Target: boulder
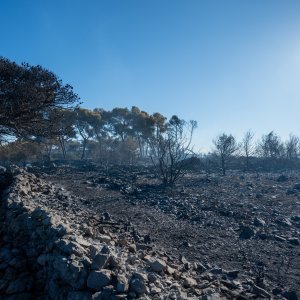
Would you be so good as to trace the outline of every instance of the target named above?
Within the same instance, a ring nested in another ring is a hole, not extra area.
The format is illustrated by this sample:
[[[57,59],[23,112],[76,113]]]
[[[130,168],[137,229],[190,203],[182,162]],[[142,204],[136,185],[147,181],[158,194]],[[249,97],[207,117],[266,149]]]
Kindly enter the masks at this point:
[[[186,288],[190,288],[195,286],[197,285],[197,281],[194,279],[190,277],[185,277],[183,282],[183,286]]]
[[[147,289],[145,282],[139,278],[133,278],[130,282],[130,290],[135,293],[139,295],[146,293]]]
[[[108,261],[109,256],[106,254],[97,254],[94,258],[92,262],[91,269],[94,270],[101,269],[105,267]]]
[[[122,264],[122,260],[118,257],[115,255],[110,255],[109,259],[109,263],[110,267],[114,268],[116,267],[120,267]]]
[[[100,271],[91,271],[87,279],[87,287],[93,290],[99,291],[104,287],[110,284],[111,282],[111,271],[107,270],[102,270]]]
[[[167,266],[166,262],[160,259],[156,259],[158,260],[150,261],[149,264],[150,268],[155,272],[161,272],[166,270]]]

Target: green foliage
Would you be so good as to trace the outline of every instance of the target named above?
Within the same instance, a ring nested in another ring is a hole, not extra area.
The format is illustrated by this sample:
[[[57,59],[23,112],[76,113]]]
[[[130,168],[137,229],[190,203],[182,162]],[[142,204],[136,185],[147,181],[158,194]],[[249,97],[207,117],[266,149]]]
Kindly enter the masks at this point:
[[[0,147],[0,158],[1,164],[7,164],[12,162],[22,164],[29,161],[35,161],[41,159],[41,148],[39,143],[30,141],[26,141],[18,140],[19,141],[12,142],[7,144]]]
[[[7,136],[22,137],[30,138],[40,136],[48,136],[54,133],[50,129],[52,128],[50,115],[54,110],[72,107],[79,99],[70,85],[63,85],[62,81],[53,73],[40,66],[34,66],[24,63],[20,65],[5,58],[0,58],[0,138],[4,139]]]
[[[43,158],[46,162],[52,159],[93,159],[104,164],[116,163],[121,164],[132,164],[141,161],[154,164],[157,174],[166,185],[173,185],[184,173],[184,162],[192,155],[191,140],[198,123],[194,121],[186,122],[175,115],[168,119],[158,112],[151,115],[135,106],[130,109],[117,107],[109,111],[97,107],[93,110],[77,107],[79,99],[70,85],[64,85],[60,79],[53,73],[40,66],[34,66],[24,63],[20,65],[7,59],[0,57],[0,153],[2,160],[18,162]],[[284,144],[273,131],[263,136],[255,148],[253,141],[253,133],[249,130],[245,135],[241,145],[244,164],[249,170],[249,161],[253,162],[255,154],[259,156],[254,159],[261,161],[268,162],[270,166],[279,166],[278,161],[288,162],[293,165],[299,161],[300,149],[299,138],[292,134]],[[223,133],[213,141],[215,147],[213,155],[208,155],[207,165],[214,165],[216,156],[224,176],[232,158],[239,162],[238,152],[239,146],[234,137],[230,134]]]

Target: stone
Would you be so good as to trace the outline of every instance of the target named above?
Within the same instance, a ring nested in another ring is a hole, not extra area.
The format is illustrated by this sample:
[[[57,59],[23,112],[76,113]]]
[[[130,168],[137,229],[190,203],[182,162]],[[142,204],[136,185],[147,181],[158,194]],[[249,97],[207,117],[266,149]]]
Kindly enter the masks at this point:
[[[75,241],[80,245],[86,247],[90,247],[91,244],[87,241],[81,237],[75,237]]]
[[[123,275],[118,275],[117,280],[117,292],[127,292],[129,287],[128,281],[126,277]]]
[[[258,232],[256,236],[259,238],[263,240],[265,240],[270,236],[265,232]]]
[[[212,268],[210,271],[212,274],[219,275],[223,273],[223,272],[222,268],[216,267]]]
[[[287,240],[290,244],[295,245],[300,245],[299,239],[295,237],[290,237],[292,238],[288,238]]]
[[[102,300],[111,300],[112,298],[112,296],[115,290],[114,291],[114,286],[112,285],[107,286],[103,287],[102,294],[101,293]]]
[[[87,279],[87,287],[93,290],[100,291],[101,289],[102,288],[110,284],[111,282],[111,271],[107,270],[103,270],[99,271],[91,271]]]
[[[161,289],[155,286],[150,289],[150,293],[153,295],[161,293]]]
[[[35,208],[34,210],[31,214],[31,218],[36,219],[43,219],[43,217],[45,213],[43,209],[39,207]]]
[[[254,226],[261,227],[265,226],[266,222],[265,224],[265,221],[259,218],[255,217],[254,221],[253,222]]]
[[[292,216],[291,219],[292,221],[296,222],[300,222],[300,215],[294,215],[296,216]]]
[[[129,299],[134,299],[138,296],[137,295],[134,291],[130,291],[128,294]]]
[[[277,178],[277,182],[284,182],[288,181],[288,177],[286,175],[282,174]]]
[[[292,225],[291,221],[289,219],[285,218],[281,219],[277,219],[276,222],[277,223],[280,225],[287,227],[291,227]]]
[[[287,240],[283,237],[278,235],[274,235],[274,239],[280,242],[284,242]]]
[[[295,183],[293,187],[294,190],[300,190],[300,183]]]
[[[295,195],[297,192],[297,190],[293,189],[288,189],[286,193],[288,195]]]
[[[103,215],[104,220],[107,221],[111,221],[112,220],[110,214],[108,212],[104,212]]]
[[[121,246],[125,246],[128,245],[128,240],[126,238],[122,237],[120,239],[119,237],[116,241],[116,244]]]
[[[227,273],[226,273],[228,277],[232,278],[233,279],[237,278],[239,273],[239,270],[229,270],[231,271],[227,271]]]
[[[102,234],[98,234],[97,237],[97,239],[101,242],[105,243],[109,243],[111,241],[111,237],[107,235]]]
[[[128,250],[132,253],[136,253],[137,249],[136,245],[135,244],[132,244],[128,245]]]
[[[109,254],[110,252],[110,250],[108,246],[106,245],[104,245],[101,249],[100,253],[101,252],[103,254]]]
[[[214,293],[206,296],[200,296],[200,299],[202,300],[206,299],[204,300],[223,300],[227,299],[223,297],[218,293]]]
[[[251,227],[245,226],[242,229],[242,230],[239,236],[240,239],[249,239],[254,236],[255,232]]]
[[[139,278],[133,278],[130,282],[130,290],[135,293],[139,295],[145,294],[147,290],[145,282]]]
[[[71,229],[67,224],[58,224],[56,228],[57,235],[60,237],[65,236],[63,235],[69,234],[73,231]]]
[[[25,278],[20,278],[15,280],[14,280],[10,282],[5,292],[8,294],[13,294],[17,293],[26,292],[27,290],[28,280]]]
[[[167,274],[172,275],[177,271],[173,268],[169,266],[167,266],[166,271]]]
[[[84,224],[81,224],[80,228],[82,231],[84,236],[93,236],[94,233],[93,232],[92,228],[88,226],[89,225],[82,223]]]
[[[102,300],[102,292],[97,292],[92,295],[92,300]]]
[[[263,198],[263,194],[261,193],[256,193],[256,196],[254,196],[258,199],[259,199]]]
[[[283,297],[288,300],[298,300],[298,297],[296,292],[294,291],[284,291],[282,294]]]
[[[94,258],[92,262],[91,268],[92,270],[101,269],[105,267],[108,261],[108,257],[109,258],[107,254],[97,254]]]
[[[18,271],[13,268],[9,267],[8,266],[5,270],[5,273],[3,279],[8,280],[10,282],[14,280],[18,277],[19,274]]]
[[[190,277],[185,277],[183,282],[183,286],[186,288],[190,288],[195,286],[197,285],[197,281],[194,279]]]
[[[1,248],[0,251],[0,262],[7,262],[7,263],[12,259],[12,255],[10,249],[6,248]]]
[[[158,259],[154,261],[150,261],[149,264],[150,268],[155,272],[160,272],[165,271],[167,266],[165,262],[166,261],[160,260],[162,259]]]
[[[115,267],[120,267],[122,264],[122,260],[115,255],[110,255],[109,259],[109,263],[110,267],[114,268]]]
[[[196,270],[199,272],[204,272],[208,269],[201,263],[199,262],[197,263],[196,264]]]
[[[147,274],[147,278],[150,283],[152,283],[156,282],[158,278],[156,274],[152,272],[150,272]]]
[[[258,296],[265,297],[269,299],[271,299],[271,296],[267,291],[260,287],[254,284],[253,284],[251,292],[256,295]]]
[[[28,261],[24,258],[20,257],[15,257],[9,261],[8,265],[16,269],[21,269],[26,266],[27,262]]]
[[[6,290],[7,287],[9,283],[7,280],[0,279],[0,291],[2,291]]]
[[[274,294],[275,296],[281,294],[282,293],[282,289],[278,287],[276,287],[272,289],[273,296]]]
[[[62,239],[55,243],[56,247],[62,251],[64,253],[70,255],[74,253],[75,254],[79,255],[83,255],[85,252],[84,248],[83,248],[78,244],[75,242],[64,239]]]
[[[132,277],[137,278],[141,280],[146,282],[147,280],[147,275],[143,273],[139,272],[134,272],[132,275]]]
[[[120,294],[114,295],[115,299],[116,300],[127,300],[128,298],[127,292],[126,294]]]
[[[8,171],[7,170],[5,167],[1,166],[0,167],[0,175],[6,175],[4,174]]]
[[[168,298],[172,300],[181,299],[179,298],[178,297],[178,292],[174,291],[170,291],[169,295],[168,293]]]
[[[158,300],[165,299],[224,299],[224,295],[230,299],[244,299],[269,297],[264,292],[255,288],[251,290],[254,283],[249,281],[255,274],[249,270],[241,278],[242,282],[233,280],[238,276],[238,270],[226,271],[207,264],[190,263],[181,255],[178,259],[176,254],[180,248],[174,253],[146,244],[153,241],[142,233],[134,230],[132,224],[128,227],[99,225],[96,220],[100,217],[86,209],[93,209],[92,199],[79,199],[61,190],[61,200],[57,202],[58,189],[23,172],[18,181],[14,182],[7,197],[7,216],[14,221],[5,223],[12,234],[0,225],[0,234],[5,233],[0,243],[5,248],[0,250],[0,284],[1,296],[7,290],[11,294],[4,294],[5,300],[31,299],[33,294],[39,296],[39,291],[43,290],[47,299],[87,300],[124,299]],[[247,227],[256,232],[255,239],[262,232],[266,232],[269,238],[274,239],[274,234],[285,235],[283,247],[292,248],[300,243],[297,233],[300,218],[288,218],[284,211],[284,206],[272,207],[273,202],[268,203],[274,194],[278,195],[278,204],[282,200],[280,195],[285,193],[287,187],[278,185],[269,190],[264,186],[264,180],[261,185],[253,184],[253,191],[245,191],[245,197],[255,198],[256,188],[266,195],[266,202],[254,200],[256,205],[243,201],[224,203],[224,210],[228,212],[232,204],[233,216],[237,215],[237,224],[245,224],[239,233]],[[191,196],[191,202],[183,200],[174,216],[198,216],[197,224],[206,226],[206,219],[210,218],[211,226],[222,224],[223,218],[213,216],[214,210],[195,209],[202,203]],[[276,229],[276,220],[286,218],[291,222],[292,226]],[[158,200],[172,203],[178,201],[170,195]],[[200,247],[199,255],[195,258],[205,257],[205,247]],[[240,241],[241,249],[246,249],[250,244],[246,241]],[[228,232],[236,232],[236,225],[230,223]],[[267,294],[274,287],[271,282],[266,284]],[[260,217],[269,221],[268,226],[263,226]],[[23,197],[18,193],[18,189],[23,189],[27,195]],[[286,288],[282,288],[277,296],[282,297]],[[242,263],[245,270],[248,265],[248,259]],[[286,298],[292,298],[294,294],[286,292]],[[298,203],[298,198],[286,197]],[[196,252],[199,246],[193,243],[193,247]],[[182,240],[193,237],[183,235]],[[220,241],[225,246],[229,245],[224,241]],[[196,206],[190,210],[189,204]],[[95,236],[100,233],[100,241]],[[270,246],[276,242],[269,240]],[[246,174],[247,180],[252,174]],[[299,195],[299,191],[295,190],[295,194]],[[90,233],[95,229],[93,237]],[[203,203],[204,207],[210,203]],[[207,252],[211,246],[207,245]],[[263,241],[257,240],[263,245]]]
[[[92,300],[92,294],[90,292],[78,291],[72,291],[68,293],[67,300]]]
[[[85,284],[85,282],[87,274],[83,268],[84,267],[78,263],[80,262],[74,261],[69,261],[65,258],[63,257],[59,257],[54,259],[53,265],[54,269],[58,272],[59,277],[66,283],[70,285],[75,288],[82,288]]]
[[[182,255],[180,255],[179,259],[182,264],[184,264],[188,263],[187,259]]]
[[[22,293],[14,294],[10,296],[5,298],[5,300],[32,300],[33,298],[32,299],[32,294],[28,293],[29,292],[26,292]]]

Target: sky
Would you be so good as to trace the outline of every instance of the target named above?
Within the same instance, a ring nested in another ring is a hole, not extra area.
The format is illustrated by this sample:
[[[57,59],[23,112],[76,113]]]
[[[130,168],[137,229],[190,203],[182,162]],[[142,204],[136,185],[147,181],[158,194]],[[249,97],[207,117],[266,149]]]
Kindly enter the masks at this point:
[[[64,82],[72,85],[81,98],[83,107],[92,109],[96,107],[109,110],[115,107],[127,107],[136,106],[150,113],[159,112],[170,118],[174,113],[186,120],[196,120],[199,126],[194,135],[194,143],[197,150],[210,151],[213,138],[224,132],[233,134],[239,141],[250,128],[257,138],[273,130],[281,136],[283,140],[288,138],[290,132],[300,136],[300,0],[294,0],[157,0],[0,0],[0,55],[19,63],[27,62],[33,65],[39,64],[57,74]]]

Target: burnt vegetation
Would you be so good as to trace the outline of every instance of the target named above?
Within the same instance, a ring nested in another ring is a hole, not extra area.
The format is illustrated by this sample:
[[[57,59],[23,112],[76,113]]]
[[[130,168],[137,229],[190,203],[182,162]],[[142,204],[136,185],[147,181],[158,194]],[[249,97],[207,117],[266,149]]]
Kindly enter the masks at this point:
[[[197,125],[197,121],[186,121],[175,115],[168,119],[160,113],[150,114],[134,106],[130,109],[126,108],[115,108],[110,111],[98,108],[92,110],[79,107],[79,98],[70,85],[64,85],[56,75],[40,66],[33,66],[24,63],[20,65],[1,57],[0,64],[0,118],[1,162],[22,164],[39,162],[45,165],[52,161],[83,160],[91,161],[104,165],[117,164],[121,165],[152,164],[157,174],[165,185],[173,185],[184,173],[186,168],[194,167],[189,163],[193,160],[193,166],[208,172],[219,172],[224,175],[229,170],[256,171],[286,170],[299,168],[300,141],[298,137],[291,134],[288,140],[284,141],[273,131],[266,134],[255,142],[253,131],[248,130],[240,143],[231,134],[223,133],[217,136],[213,141],[212,152],[204,154],[194,152],[192,138]]]

